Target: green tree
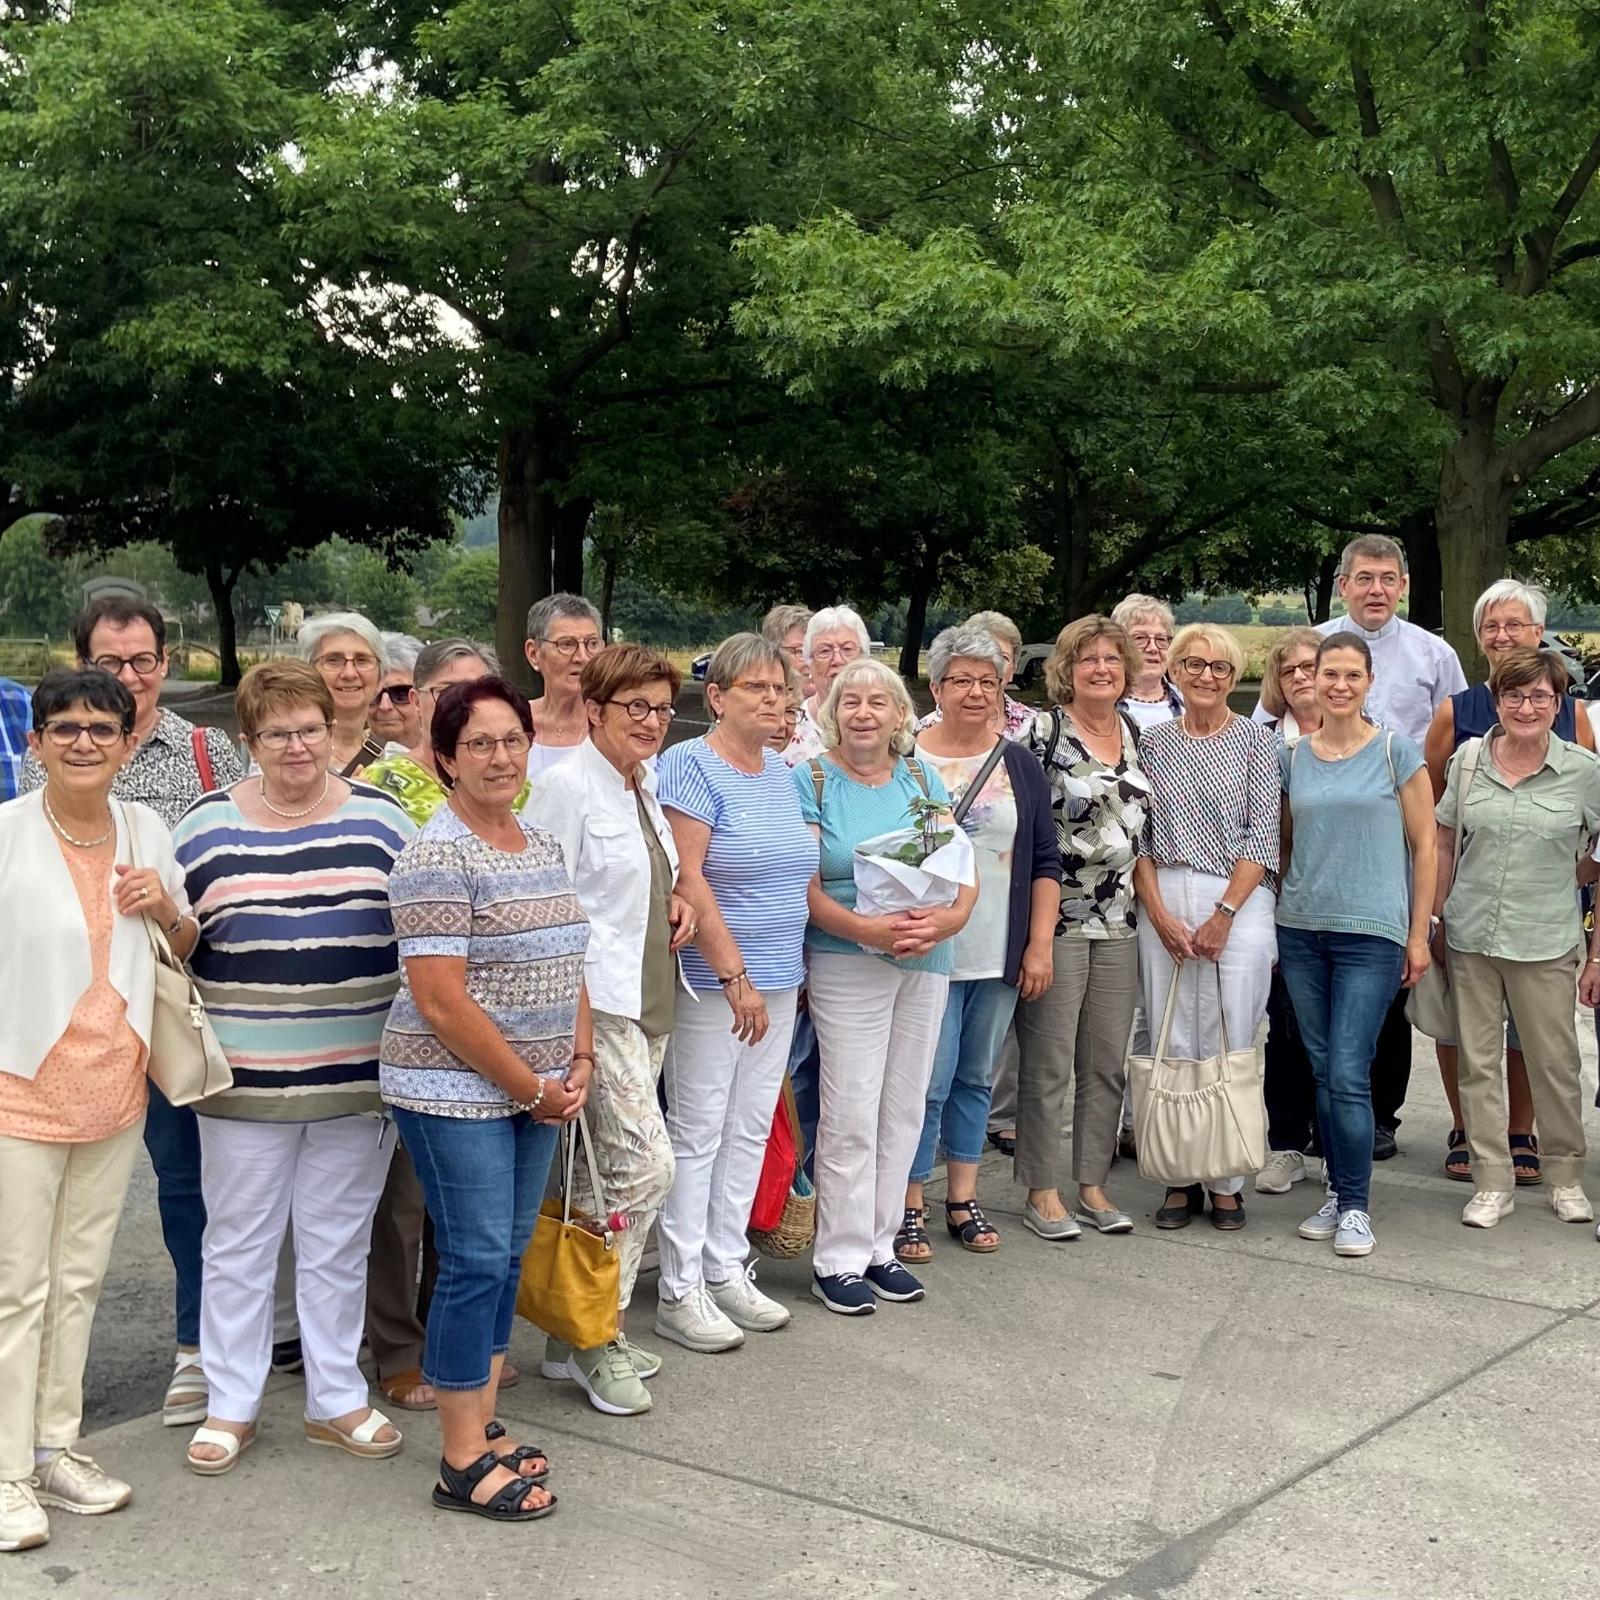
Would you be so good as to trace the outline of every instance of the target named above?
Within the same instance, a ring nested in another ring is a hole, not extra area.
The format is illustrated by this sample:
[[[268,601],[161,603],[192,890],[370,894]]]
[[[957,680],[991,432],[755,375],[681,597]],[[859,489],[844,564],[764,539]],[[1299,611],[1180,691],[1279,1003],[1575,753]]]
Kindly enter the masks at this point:
[[[342,598],[347,607],[364,615],[382,630],[414,632],[417,626],[417,609],[422,595],[417,582],[408,572],[400,570],[375,553],[367,550],[354,550],[346,557],[340,577]]]
[[[464,549],[448,563],[428,587],[425,598],[427,606],[438,615],[437,627],[478,641],[489,641],[495,637],[497,607],[499,595],[499,554],[495,546]]]
[[[43,636],[59,640],[69,632],[72,616],[77,608],[79,574],[75,563],[64,564],[52,554],[47,539],[50,518],[35,513],[16,520],[0,536],[0,630],[12,637]]]

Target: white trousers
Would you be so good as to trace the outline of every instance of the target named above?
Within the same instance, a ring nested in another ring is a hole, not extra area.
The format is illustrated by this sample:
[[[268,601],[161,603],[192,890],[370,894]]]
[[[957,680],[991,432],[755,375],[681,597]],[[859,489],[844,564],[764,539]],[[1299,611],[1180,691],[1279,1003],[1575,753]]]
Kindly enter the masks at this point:
[[[202,1249],[201,1359],[210,1387],[211,1415],[234,1424],[255,1421],[270,1367],[274,1293],[280,1248],[291,1218],[294,1233],[296,1302],[305,1364],[306,1416],[316,1421],[344,1415],[368,1405],[368,1385],[357,1364],[365,1319],[366,1271],[373,1218],[396,1142],[389,1122],[371,1116],[349,1116],[309,1123],[267,1123],[200,1116],[202,1187],[208,1214]]]
[[[750,1250],[746,1232],[790,1049],[798,988],[761,991],[769,1016],[769,1029],[758,1044],[745,1045],[732,1032],[733,1014],[719,991],[704,991],[696,999],[681,993],[663,1067],[668,1103],[666,1122],[676,1169],[675,1181],[657,1220],[661,1298],[679,1300],[703,1282],[722,1283],[742,1272]]]
[[[1189,1059],[1209,1055],[1222,1048],[1218,1009],[1219,994],[1231,1047],[1245,1048],[1254,1040],[1266,1014],[1273,965],[1276,959],[1275,893],[1263,882],[1239,909],[1218,963],[1186,962],[1179,981],[1167,1055]],[[1161,866],[1156,873],[1165,908],[1192,931],[1205,921],[1225,894],[1228,880],[1190,868]],[[1144,1013],[1153,1051],[1158,1040],[1175,963],[1146,916],[1140,916],[1138,938]],[[1237,1194],[1243,1189],[1243,1175],[1209,1182],[1206,1187],[1215,1194]]]
[[[817,1231],[812,1263],[818,1276],[865,1270],[893,1259],[893,1239],[903,1214],[907,1178],[916,1155],[926,1109],[926,1098],[949,986],[948,975],[901,968],[871,956],[812,952],[808,957],[808,993],[820,1055],[820,1108],[814,1168],[817,1194]]]

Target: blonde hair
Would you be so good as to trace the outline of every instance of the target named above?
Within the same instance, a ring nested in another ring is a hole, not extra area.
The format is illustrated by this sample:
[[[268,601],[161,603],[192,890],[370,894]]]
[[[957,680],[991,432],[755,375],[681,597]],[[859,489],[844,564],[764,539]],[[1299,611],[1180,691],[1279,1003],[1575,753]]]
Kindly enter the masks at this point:
[[[1231,633],[1212,624],[1199,622],[1189,624],[1180,629],[1174,638],[1168,654],[1169,667],[1179,661],[1196,643],[1203,641],[1218,651],[1233,667],[1235,683],[1243,673],[1245,660],[1241,647]]]
[[[864,682],[887,689],[900,708],[900,725],[891,735],[890,747],[894,754],[905,756],[914,748],[916,713],[909,693],[901,677],[884,663],[868,656],[849,662],[836,677],[816,715],[816,722],[823,739],[824,748],[833,749],[841,742],[837,717],[837,703],[845,688]]]
[[[1263,708],[1274,717],[1282,717],[1288,712],[1288,704],[1281,687],[1281,673],[1284,660],[1291,650],[1306,646],[1316,653],[1322,642],[1322,637],[1315,628],[1307,624],[1288,628],[1271,646],[1265,661],[1260,694]]]
[[[1043,670],[1047,693],[1053,704],[1068,706],[1073,700],[1073,668],[1083,648],[1098,638],[1106,638],[1116,646],[1121,657],[1125,673],[1124,694],[1133,686],[1141,665],[1125,629],[1110,618],[1096,613],[1064,625]]]

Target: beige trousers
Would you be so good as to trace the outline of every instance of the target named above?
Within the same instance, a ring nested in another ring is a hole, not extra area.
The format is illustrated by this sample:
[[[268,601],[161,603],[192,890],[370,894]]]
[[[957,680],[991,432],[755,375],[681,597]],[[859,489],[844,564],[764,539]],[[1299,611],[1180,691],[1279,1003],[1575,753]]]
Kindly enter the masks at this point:
[[[1544,1177],[1552,1187],[1580,1184],[1586,1155],[1579,1050],[1575,1024],[1576,980],[1584,958],[1581,944],[1562,956],[1546,961],[1515,961],[1448,949],[1447,965],[1457,1014],[1459,1045],[1459,1084],[1463,1121],[1471,1154],[1474,1189],[1513,1193],[1514,1169],[1507,1138],[1507,1110],[1502,1071],[1505,1008],[1516,1018],[1532,1090]]]
[[[143,1128],[143,1118],[108,1139],[83,1143],[53,1143],[0,1136],[0,1402],[0,1481],[23,1481],[33,1475],[35,1448],[71,1448],[77,1443],[82,1416],[83,1379],[95,1311]]]

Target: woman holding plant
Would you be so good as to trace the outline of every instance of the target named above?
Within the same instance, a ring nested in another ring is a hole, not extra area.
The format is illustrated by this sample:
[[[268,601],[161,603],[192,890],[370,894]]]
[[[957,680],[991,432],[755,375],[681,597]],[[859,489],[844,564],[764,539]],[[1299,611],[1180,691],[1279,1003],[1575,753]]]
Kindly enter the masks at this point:
[[[810,923],[806,935],[810,1005],[820,1048],[820,1112],[815,1163],[817,1211],[813,1293],[829,1309],[848,1316],[871,1313],[877,1299],[908,1301],[923,1298],[923,1285],[894,1258],[894,1237],[902,1215],[905,1181],[917,1148],[952,967],[951,939],[966,925],[978,895],[976,884],[958,888],[953,903],[884,915],[858,913],[854,853],[860,843],[897,830],[921,827],[911,853],[930,854],[952,835],[948,795],[937,774],[911,758],[915,712],[905,686],[889,667],[867,658],[849,664],[835,677],[817,718],[826,753],[795,768],[794,779],[803,816],[820,842],[820,865],[809,887]]]

